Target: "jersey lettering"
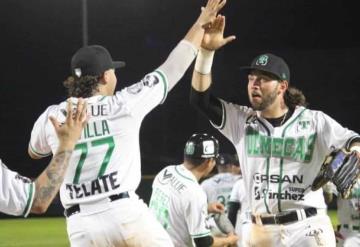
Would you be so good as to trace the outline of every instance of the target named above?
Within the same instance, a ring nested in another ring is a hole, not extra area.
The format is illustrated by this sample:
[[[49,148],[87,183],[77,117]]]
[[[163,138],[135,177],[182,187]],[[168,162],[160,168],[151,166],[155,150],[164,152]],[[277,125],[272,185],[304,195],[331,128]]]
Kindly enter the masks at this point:
[[[280,175],[275,174],[271,175],[262,174],[258,173],[255,173],[253,177],[254,182],[257,183],[261,183],[265,181],[269,181],[271,183],[277,183],[281,182],[281,183],[285,182],[290,183],[297,183],[302,184],[303,182],[303,175],[284,175],[284,176],[280,178]]]
[[[173,189],[179,193],[183,192],[187,187],[178,179],[170,172],[166,169],[165,169],[163,174],[162,175],[159,179],[159,183],[163,185],[170,184],[171,187],[173,187]]]
[[[112,154],[115,147],[115,143],[113,138],[112,136],[100,139],[90,142],[90,146],[93,147],[104,145],[105,145],[109,146],[106,152],[98,174],[98,176],[102,176],[104,174],[111,157]],[[73,182],[74,184],[78,184],[79,183],[80,175],[88,153],[88,143],[80,143],[75,146],[75,150],[81,150],[81,154],[80,157],[76,170]]]
[[[94,137],[98,137],[108,135],[110,134],[110,131],[108,123],[106,120],[103,120],[99,121],[95,121],[91,123],[86,124],[83,131],[83,136],[85,139]]]
[[[106,116],[110,115],[108,113],[108,108],[107,110],[108,105],[104,104],[100,105],[91,105],[90,108],[90,112],[91,116]]]
[[[246,151],[249,156],[262,157],[273,157],[284,158],[296,161],[299,161],[307,163],[311,161],[316,139],[316,134],[309,135],[308,137],[302,136],[295,138],[288,138],[274,137],[263,135],[253,128],[249,126],[246,130]]]
[[[87,197],[98,194],[107,192],[111,190],[114,190],[120,187],[120,185],[117,179],[118,172],[116,171],[109,174],[104,175],[92,181],[80,184],[66,184],[66,189],[71,199],[77,199]]]
[[[169,196],[162,192],[160,189],[156,188],[153,192],[149,206],[151,208],[154,210],[156,218],[162,225],[165,229],[168,229],[169,225],[169,209],[168,211],[169,205]]]
[[[260,200],[264,198],[264,196],[265,194],[268,199],[274,199],[289,200],[300,201],[304,201],[304,193],[302,192],[289,192],[288,190],[284,190],[286,191],[280,193],[276,192],[267,191],[267,189],[262,189],[261,194],[260,192],[260,188],[257,186],[255,186],[254,189],[254,199],[256,200]]]

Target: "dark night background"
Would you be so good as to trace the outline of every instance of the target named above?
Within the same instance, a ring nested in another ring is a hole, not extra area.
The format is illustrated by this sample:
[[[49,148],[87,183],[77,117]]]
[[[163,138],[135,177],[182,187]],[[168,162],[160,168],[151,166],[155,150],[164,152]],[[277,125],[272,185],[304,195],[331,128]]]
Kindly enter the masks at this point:
[[[291,83],[302,90],[310,103],[310,108],[324,111],[343,125],[358,132],[360,123],[359,91],[360,79],[359,63],[360,55],[359,19],[355,1],[327,0],[312,1],[308,0],[229,0],[222,13],[227,17],[226,35],[236,34],[237,40],[216,53],[213,69],[214,93],[227,100],[237,103],[248,104],[245,77],[238,72],[238,66],[249,64],[253,57],[264,52],[272,52],[285,58],[291,68]],[[0,157],[8,167],[30,177],[36,177],[47,164],[48,160],[32,161],[27,154],[27,147],[33,123],[48,105],[55,104],[65,99],[65,91],[61,83],[69,74],[69,64],[72,54],[82,45],[81,0],[0,0],[1,47],[1,98]],[[110,50],[114,59],[126,60],[127,68],[117,71],[119,89],[136,82],[163,62],[171,50],[185,34],[198,15],[204,0],[88,0],[89,30],[89,44],[102,44]],[[184,143],[193,132],[208,131],[220,139],[223,152],[234,152],[231,144],[212,128],[205,118],[199,115],[188,103],[192,65],[185,76],[169,94],[165,103],[152,111],[144,120],[140,136],[143,174],[156,174],[165,164],[181,162]]]

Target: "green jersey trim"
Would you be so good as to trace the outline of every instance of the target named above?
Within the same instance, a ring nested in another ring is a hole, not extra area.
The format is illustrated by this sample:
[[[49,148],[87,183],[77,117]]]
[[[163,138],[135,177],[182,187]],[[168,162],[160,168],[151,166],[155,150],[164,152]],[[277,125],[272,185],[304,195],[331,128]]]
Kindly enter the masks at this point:
[[[269,208],[268,204],[266,200],[267,198],[267,194],[269,190],[270,182],[270,181],[268,178],[267,183],[267,187],[265,192],[264,190],[264,202],[267,212],[267,213],[271,213],[269,209]],[[269,178],[270,165],[270,157],[267,157],[266,160],[266,174]],[[259,123],[264,127],[266,131],[268,136],[271,136],[270,131],[266,125],[258,118]]]
[[[305,108],[283,129],[282,137],[284,137],[287,130],[305,111],[307,109]],[[284,159],[285,158],[281,157],[280,162],[280,178],[282,178],[283,174],[283,167]],[[281,196],[278,196],[278,211],[281,212]],[[282,188],[282,180],[279,181],[278,190],[278,194],[280,195]]]
[[[51,155],[52,152],[50,152],[46,154],[41,153],[37,152],[31,144],[29,144],[29,145],[31,152],[32,152],[36,155],[40,157],[46,157],[50,155]]]
[[[211,234],[210,230],[209,232],[197,234],[192,235],[191,233],[191,236],[193,238],[197,238],[206,236],[211,235]]]
[[[101,97],[98,101],[98,102],[102,101],[107,97],[105,96]]]
[[[156,70],[155,73],[159,74],[162,79],[164,86],[164,92],[163,97],[160,103],[161,105],[164,102],[167,96],[168,90],[168,82],[165,75],[164,74],[164,73],[159,70]]]
[[[30,185],[29,191],[28,193],[28,197],[25,209],[22,216],[25,217],[29,214],[31,207],[33,203],[34,194],[35,194],[34,186],[34,182],[33,181]]]
[[[175,171],[182,177],[186,179],[197,183],[197,181],[190,177],[188,177],[181,173],[182,172],[178,170],[177,166],[175,166]]]

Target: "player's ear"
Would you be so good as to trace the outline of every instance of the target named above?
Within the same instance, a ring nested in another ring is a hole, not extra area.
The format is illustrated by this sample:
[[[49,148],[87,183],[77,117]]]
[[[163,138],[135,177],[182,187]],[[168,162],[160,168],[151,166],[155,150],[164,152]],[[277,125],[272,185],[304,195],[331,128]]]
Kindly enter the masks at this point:
[[[279,89],[279,95],[280,93],[284,94],[286,90],[287,90],[289,85],[287,80],[283,80],[279,82],[279,87],[280,91]]]
[[[110,76],[110,70],[106,70],[108,71],[105,71],[102,75],[99,80],[99,83],[103,84],[107,84],[110,80],[111,76],[110,78],[111,74]]]

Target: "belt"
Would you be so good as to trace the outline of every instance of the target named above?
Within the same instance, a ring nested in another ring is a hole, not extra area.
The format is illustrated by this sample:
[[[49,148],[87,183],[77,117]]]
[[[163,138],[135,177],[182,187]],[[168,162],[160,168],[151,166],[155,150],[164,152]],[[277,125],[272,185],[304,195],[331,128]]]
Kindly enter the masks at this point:
[[[349,226],[348,224],[345,224],[341,225],[343,228],[348,229],[352,229],[354,231],[359,231],[360,230],[360,226],[356,225]]]
[[[272,224],[285,224],[298,221],[303,219],[304,218],[299,218],[297,209],[292,211],[288,211],[269,216],[260,216],[261,221],[263,225]],[[312,207],[304,209],[303,210],[305,214],[306,218],[311,217],[317,215],[317,209]],[[256,217],[255,215],[251,215],[252,222],[256,224]]]
[[[71,215],[76,214],[80,212],[80,205],[78,204],[76,204],[72,206],[66,209],[65,208],[64,214],[66,217],[70,217]],[[125,198],[130,198],[129,193],[127,192],[122,192],[122,193],[109,196],[110,202]]]

